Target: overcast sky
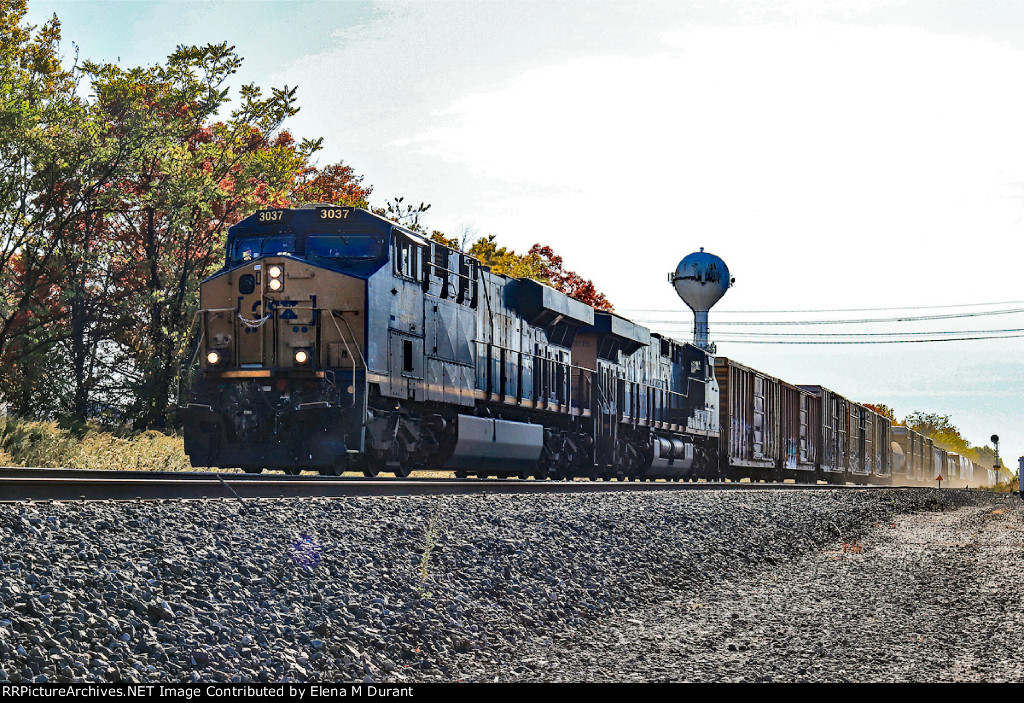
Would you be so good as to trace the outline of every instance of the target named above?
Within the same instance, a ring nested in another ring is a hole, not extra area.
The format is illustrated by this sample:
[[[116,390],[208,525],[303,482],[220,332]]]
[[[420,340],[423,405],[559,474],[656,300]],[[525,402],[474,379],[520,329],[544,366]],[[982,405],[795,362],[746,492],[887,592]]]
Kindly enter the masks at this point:
[[[32,22],[59,14],[69,57],[76,44],[82,57],[140,65],[160,62],[179,44],[230,42],[246,60],[237,82],[297,86],[301,112],[287,126],[300,137],[325,137],[321,163],[343,160],[365,176],[378,203],[397,195],[433,204],[426,224],[454,235],[469,227],[522,251],[537,241],[548,244],[610,297],[620,312],[686,340],[690,316],[665,278],[680,258],[702,246],[724,258],[738,282],[711,314],[711,336],[730,331],[724,320],[895,317],[908,311],[773,315],[735,311],[958,305],[1024,300],[1020,281],[1024,208],[1024,2],[619,2],[182,2],[29,0]],[[913,344],[824,346],[741,344],[719,336],[718,352],[793,382],[824,384],[860,402],[887,402],[901,417],[914,410],[948,413],[974,445],[998,433],[1008,466],[1024,453],[1024,339]],[[758,327],[764,331],[922,332],[1024,328],[1024,313],[851,327]],[[917,311],[917,315],[1019,308],[1019,304]]]

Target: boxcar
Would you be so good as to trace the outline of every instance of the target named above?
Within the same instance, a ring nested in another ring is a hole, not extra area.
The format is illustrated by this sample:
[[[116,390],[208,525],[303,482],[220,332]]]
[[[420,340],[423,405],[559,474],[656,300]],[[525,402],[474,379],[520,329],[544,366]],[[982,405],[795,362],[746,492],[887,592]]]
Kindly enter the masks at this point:
[[[730,468],[761,469],[770,470],[778,466],[780,454],[780,380],[724,357],[715,357],[715,373],[719,388],[721,401],[719,405],[720,413],[721,446],[720,455],[723,471]]]
[[[893,441],[903,450],[905,461],[902,470],[897,472],[907,480],[914,480],[921,469],[921,452],[922,444],[920,435],[904,426],[892,427]]]
[[[819,401],[820,420],[819,449],[819,464],[823,474],[832,480],[842,480],[849,466],[849,452],[848,435],[850,408],[850,401],[827,388],[815,385],[799,385],[798,388],[813,394]]]
[[[869,410],[872,416],[874,455],[872,465],[872,474],[879,478],[886,478],[891,476],[893,472],[892,461],[892,423],[888,418]]]
[[[780,458],[779,468],[789,473],[802,472],[814,472],[819,454],[820,431],[821,415],[819,398],[810,392],[785,382],[780,382],[780,438],[782,451]]]

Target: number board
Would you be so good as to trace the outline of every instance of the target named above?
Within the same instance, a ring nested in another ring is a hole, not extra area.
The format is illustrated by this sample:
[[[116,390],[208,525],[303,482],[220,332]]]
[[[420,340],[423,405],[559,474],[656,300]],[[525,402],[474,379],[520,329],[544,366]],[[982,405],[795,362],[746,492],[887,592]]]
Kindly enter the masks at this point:
[[[351,208],[341,207],[332,207],[328,208],[319,208],[317,211],[317,220],[322,221],[335,221],[348,219],[350,214]]]
[[[295,226],[304,227],[314,223],[325,224],[339,224],[352,218],[353,207],[318,207],[312,212],[308,209],[269,209],[259,210],[251,216],[257,226],[265,227],[284,226]]]
[[[269,209],[257,211],[254,216],[259,224],[282,224],[290,221],[291,217],[292,211],[285,209]]]

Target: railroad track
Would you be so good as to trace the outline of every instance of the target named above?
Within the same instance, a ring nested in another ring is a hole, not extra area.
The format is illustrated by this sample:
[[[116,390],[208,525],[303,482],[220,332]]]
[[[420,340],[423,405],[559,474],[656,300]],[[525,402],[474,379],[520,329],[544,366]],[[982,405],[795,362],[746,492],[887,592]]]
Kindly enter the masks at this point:
[[[847,489],[869,490],[886,486],[782,483],[704,482],[693,483],[606,481],[552,481],[509,479],[467,479],[421,478],[409,479],[307,476],[200,472],[137,472],[28,468],[0,468],[0,502],[55,500],[104,500],[238,498],[341,497],[494,494],[630,492],[676,490],[802,490]]]

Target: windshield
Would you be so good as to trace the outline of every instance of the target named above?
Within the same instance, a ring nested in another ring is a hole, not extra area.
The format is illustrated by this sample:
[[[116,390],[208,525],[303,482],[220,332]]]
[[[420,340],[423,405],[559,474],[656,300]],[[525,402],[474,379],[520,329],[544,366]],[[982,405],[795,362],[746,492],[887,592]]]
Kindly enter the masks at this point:
[[[316,256],[328,258],[367,259],[379,258],[381,254],[381,242],[376,236],[358,234],[332,235],[311,234],[306,238],[306,256]]]
[[[269,235],[267,236],[260,236],[242,237],[235,240],[232,246],[231,255],[231,260],[236,261],[249,260],[264,255],[271,255],[281,253],[295,253],[296,237],[292,235]]]

